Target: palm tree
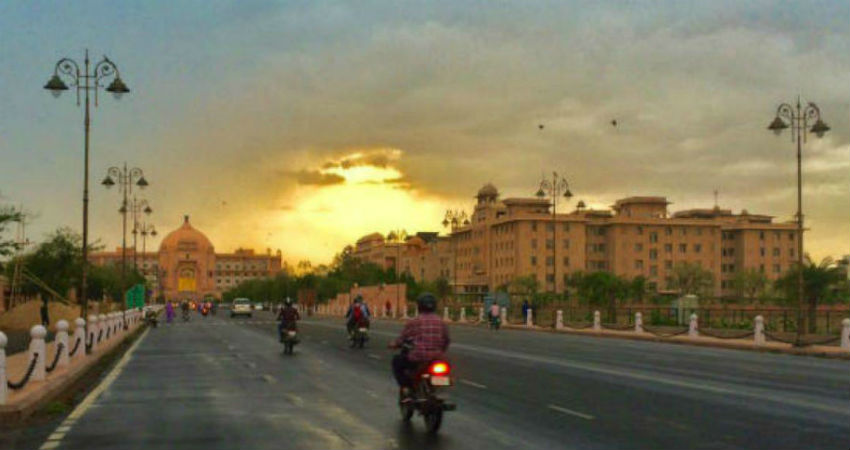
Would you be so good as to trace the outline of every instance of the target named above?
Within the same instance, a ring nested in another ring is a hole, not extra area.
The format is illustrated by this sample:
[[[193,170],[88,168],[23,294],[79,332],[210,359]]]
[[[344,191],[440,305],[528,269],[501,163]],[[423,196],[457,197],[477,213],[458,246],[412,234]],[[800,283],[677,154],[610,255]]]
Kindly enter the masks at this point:
[[[802,326],[810,333],[816,333],[816,315],[818,304],[829,300],[838,292],[845,289],[846,280],[840,268],[831,257],[826,257],[819,263],[815,263],[809,255],[805,255],[803,265],[803,285],[804,297],[808,308],[808,318],[803,320]],[[797,301],[799,267],[794,267],[776,281],[776,287],[780,290],[785,292],[785,298],[790,305]],[[806,321],[809,322],[806,328]]]

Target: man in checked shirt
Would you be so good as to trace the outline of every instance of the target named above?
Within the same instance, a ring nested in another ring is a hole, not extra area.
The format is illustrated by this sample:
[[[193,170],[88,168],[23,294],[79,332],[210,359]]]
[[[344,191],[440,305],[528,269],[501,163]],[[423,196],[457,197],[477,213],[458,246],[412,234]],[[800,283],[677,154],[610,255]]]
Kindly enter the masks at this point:
[[[441,359],[448,347],[450,342],[447,326],[435,312],[437,301],[431,293],[423,293],[417,299],[419,316],[407,322],[400,336],[388,345],[390,349],[400,348],[405,341],[411,342],[413,347],[408,353],[403,352],[395,356],[392,361],[392,370],[403,396],[407,396],[412,383],[410,379],[410,372],[417,370],[423,365],[437,359]]]

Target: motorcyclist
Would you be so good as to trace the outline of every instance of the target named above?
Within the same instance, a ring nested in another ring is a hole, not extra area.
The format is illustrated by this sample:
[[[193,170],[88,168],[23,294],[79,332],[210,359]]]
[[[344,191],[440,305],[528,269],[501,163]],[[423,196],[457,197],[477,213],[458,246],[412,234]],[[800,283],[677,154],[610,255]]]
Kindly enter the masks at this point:
[[[190,306],[188,302],[184,300],[181,304],[181,307],[182,315],[184,319],[188,317],[189,316]]]
[[[291,299],[287,298],[283,308],[279,311],[277,319],[279,320],[278,328],[280,341],[283,342],[283,334],[284,330],[296,329],[298,320],[300,320],[300,315],[297,309],[294,307]]]
[[[363,297],[358,294],[349,308],[345,315],[347,322],[347,330],[350,336],[352,335],[355,327],[361,324],[368,324],[370,316],[370,313],[367,305],[363,301]]]
[[[395,349],[399,348],[406,342],[412,343],[412,349],[407,353],[400,353],[392,358],[392,368],[394,376],[400,388],[403,397],[408,397],[412,384],[410,377],[410,372],[417,370],[424,364],[428,363],[435,359],[440,359],[447,349],[450,343],[448,328],[441,318],[435,313],[437,301],[434,295],[426,292],[417,297],[419,316],[407,322],[399,337],[389,344],[389,348]]]

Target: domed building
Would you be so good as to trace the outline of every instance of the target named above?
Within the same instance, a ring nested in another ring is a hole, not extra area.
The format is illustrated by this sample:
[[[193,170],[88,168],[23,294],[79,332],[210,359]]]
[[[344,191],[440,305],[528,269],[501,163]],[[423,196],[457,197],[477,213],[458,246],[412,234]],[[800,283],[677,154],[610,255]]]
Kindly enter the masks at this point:
[[[139,270],[147,279],[153,297],[163,297],[168,300],[199,300],[205,298],[213,298],[220,299],[223,292],[249,279],[273,276],[281,271],[282,259],[279,249],[273,256],[269,248],[265,254],[257,254],[251,249],[238,249],[233,253],[216,253],[214,245],[204,233],[193,227],[189,220],[189,216],[184,216],[183,224],[166,235],[162,240],[157,252],[141,252],[133,258],[133,248],[126,249],[128,267],[132,267],[134,259]],[[121,264],[122,251],[120,247],[114,252],[102,252],[91,254],[90,259],[94,265],[113,264]]]

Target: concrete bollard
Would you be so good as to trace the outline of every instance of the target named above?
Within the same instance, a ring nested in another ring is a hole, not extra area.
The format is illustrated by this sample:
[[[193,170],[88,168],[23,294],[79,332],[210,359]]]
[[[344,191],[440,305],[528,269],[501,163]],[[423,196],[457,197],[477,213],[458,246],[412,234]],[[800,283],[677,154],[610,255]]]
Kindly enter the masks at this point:
[[[842,327],[840,343],[840,347],[845,350],[850,351],[850,318],[846,318],[842,320]]]
[[[534,326],[533,317],[533,310],[534,309],[530,308],[527,311],[526,319],[526,323],[525,325],[530,328]]]
[[[5,350],[8,340],[5,334],[0,330],[0,405],[4,405],[6,402],[8,390],[7,384],[6,363],[6,357]]]
[[[449,308],[448,307],[444,307],[444,311],[443,320],[446,321],[450,321],[449,310]]]
[[[63,346],[57,362],[57,367],[66,367],[69,363],[69,356],[68,354],[70,350],[69,345],[69,338],[68,333],[69,325],[67,321],[63,320],[59,320],[56,325],[57,331],[55,342],[56,342],[56,348],[58,351],[60,343]]]
[[[36,381],[43,381],[46,377],[46,350],[45,339],[47,332],[46,328],[41,325],[35,325],[30,329],[31,340],[29,346],[29,357],[28,362],[32,360],[34,354],[37,354],[37,361],[32,375],[31,380]]]
[[[594,315],[593,330],[597,331],[601,331],[601,315],[600,313],[598,310],[594,311]]]
[[[500,308],[500,312],[501,320],[502,325],[506,325],[508,324],[507,319],[507,307],[502,307],[504,308]]]
[[[460,309],[459,322],[466,322],[466,309],[467,308],[463,307]]]
[[[641,312],[636,312],[635,315],[635,330],[633,330],[637,333],[643,333],[644,331],[643,327],[642,314]]]
[[[755,345],[764,345],[766,341],[764,331],[764,320],[761,315],[757,315],[755,319],[754,332],[754,341]]]
[[[697,337],[699,336],[698,327],[698,318],[696,314],[692,313],[690,317],[689,329],[688,334],[689,337]]]
[[[557,310],[556,312],[556,316],[555,329],[559,330],[564,328],[563,315],[563,311],[561,310]]]
[[[483,323],[484,321],[484,307],[482,306],[483,307],[479,307],[478,315],[478,319],[479,323]]]
[[[91,346],[90,347],[92,352],[96,351],[98,347],[97,337],[100,331],[99,317],[96,315],[90,315],[88,318],[88,342]]]
[[[108,316],[105,314],[98,314],[98,326],[99,332],[102,331],[101,336],[101,342],[105,342],[107,336],[107,332],[109,328]]]
[[[70,357],[75,361],[81,360],[85,354],[85,344],[86,340],[85,329],[86,321],[81,318],[76,318],[75,321],[74,339],[73,340],[72,347],[79,340],[79,346],[76,351],[74,355]],[[69,352],[74,349],[70,348]]]

